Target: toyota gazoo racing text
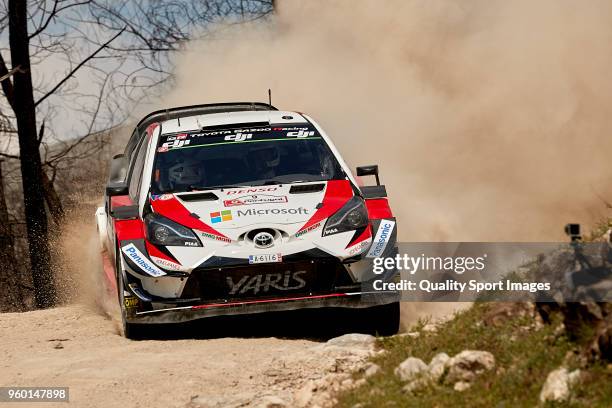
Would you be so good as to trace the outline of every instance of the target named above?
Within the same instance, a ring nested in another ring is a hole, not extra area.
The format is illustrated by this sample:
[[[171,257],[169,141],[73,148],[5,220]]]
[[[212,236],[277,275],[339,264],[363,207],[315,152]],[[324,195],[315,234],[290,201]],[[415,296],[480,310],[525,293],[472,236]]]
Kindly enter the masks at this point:
[[[279,111],[271,105],[256,103],[230,103],[177,108],[151,113],[138,124],[123,153],[112,159],[104,206],[97,210],[97,224],[103,247],[104,273],[110,289],[116,289],[121,307],[125,336],[138,338],[146,324],[179,322],[212,316],[323,307],[353,308],[372,324],[375,331],[384,334],[397,332],[399,321],[398,293],[374,291],[370,282],[396,279],[396,270],[387,271],[382,275],[373,275],[372,262],[375,257],[393,257],[397,253],[395,220],[388,204],[385,189],[378,181],[378,166],[359,166],[355,178],[325,133],[309,116],[295,112]],[[365,175],[375,175],[377,185],[361,186],[356,180]]]

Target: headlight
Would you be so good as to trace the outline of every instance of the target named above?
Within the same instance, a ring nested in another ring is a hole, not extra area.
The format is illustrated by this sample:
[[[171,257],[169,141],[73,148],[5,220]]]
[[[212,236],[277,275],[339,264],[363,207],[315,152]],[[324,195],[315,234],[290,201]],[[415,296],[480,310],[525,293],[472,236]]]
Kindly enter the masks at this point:
[[[145,227],[146,237],[151,243],[164,246],[202,246],[200,242],[192,230],[170,220],[162,216],[152,213],[145,215]]]
[[[338,211],[328,219],[323,230],[323,236],[359,229],[367,226],[369,221],[368,215],[365,203],[361,197],[354,196]]]

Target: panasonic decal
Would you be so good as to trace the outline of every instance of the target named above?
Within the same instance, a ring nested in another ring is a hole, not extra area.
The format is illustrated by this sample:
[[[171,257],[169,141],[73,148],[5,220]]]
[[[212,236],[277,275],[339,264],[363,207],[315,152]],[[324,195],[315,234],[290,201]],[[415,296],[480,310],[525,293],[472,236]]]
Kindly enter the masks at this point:
[[[380,224],[374,239],[371,247],[367,255],[368,258],[372,258],[381,256],[383,254],[395,226],[395,222],[390,220],[382,220]]]
[[[134,244],[129,244],[121,248],[122,252],[133,262],[141,268],[144,272],[153,277],[158,277],[163,276],[166,274],[151,262],[149,260],[145,255],[140,252]]]

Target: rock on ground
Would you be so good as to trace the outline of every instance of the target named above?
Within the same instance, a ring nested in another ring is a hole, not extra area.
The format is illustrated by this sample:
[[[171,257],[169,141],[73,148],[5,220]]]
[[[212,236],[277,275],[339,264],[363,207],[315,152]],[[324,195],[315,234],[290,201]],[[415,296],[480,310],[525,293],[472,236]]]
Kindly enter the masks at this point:
[[[394,373],[403,381],[411,381],[422,375],[426,373],[428,369],[428,367],[420,358],[410,357],[405,360],[395,369]]]
[[[463,381],[459,381],[455,383],[453,387],[454,390],[460,392],[464,391],[471,387],[471,383]]]
[[[435,356],[434,356],[428,366],[429,376],[432,381],[436,382],[440,380],[444,374],[450,360],[450,357],[445,353],[439,353]]]
[[[287,407],[287,405],[283,399],[279,397],[275,396],[267,396],[262,398],[262,401],[260,405],[261,408],[283,408]]]
[[[362,367],[361,371],[363,372],[364,378],[368,378],[380,372],[381,368],[381,367],[374,363],[370,362],[363,367]]]
[[[539,398],[541,402],[551,401],[555,401],[559,402],[567,400],[570,396],[570,392],[573,385],[577,383],[580,377],[580,370],[575,370],[569,373],[566,368],[562,367],[549,373],[540,393]]]
[[[495,365],[495,359],[491,352],[474,350],[464,350],[449,360],[448,363],[449,370],[445,381],[449,383],[454,383],[458,381],[465,381],[470,382],[477,376],[486,371],[493,369]]]
[[[369,349],[374,347],[376,340],[375,336],[364,334],[356,333],[352,333],[333,338],[325,343],[326,346],[345,347]]]

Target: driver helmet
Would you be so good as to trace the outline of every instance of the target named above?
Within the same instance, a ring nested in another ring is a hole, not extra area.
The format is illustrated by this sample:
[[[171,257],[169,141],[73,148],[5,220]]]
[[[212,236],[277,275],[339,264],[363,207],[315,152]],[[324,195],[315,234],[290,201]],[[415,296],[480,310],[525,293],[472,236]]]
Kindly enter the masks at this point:
[[[191,159],[186,159],[168,168],[168,180],[174,184],[194,186],[203,184],[204,180],[204,170],[202,165],[199,161]]]

